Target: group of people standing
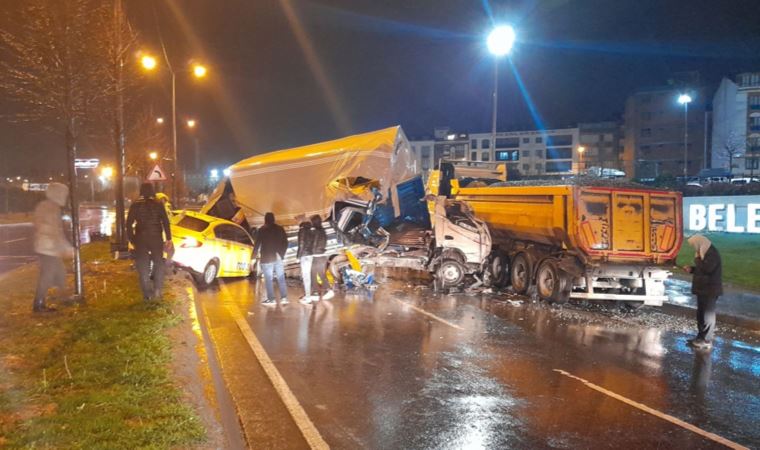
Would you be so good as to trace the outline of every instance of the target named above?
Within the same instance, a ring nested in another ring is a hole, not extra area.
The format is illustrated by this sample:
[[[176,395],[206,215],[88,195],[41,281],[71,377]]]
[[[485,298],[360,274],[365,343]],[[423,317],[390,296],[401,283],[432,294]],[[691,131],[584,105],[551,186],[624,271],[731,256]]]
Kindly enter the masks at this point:
[[[326,274],[327,262],[326,248],[327,244],[327,236],[320,216],[314,215],[307,221],[302,222],[299,227],[297,256],[300,264],[304,290],[304,294],[299,301],[303,304],[308,304],[321,300],[328,300],[334,297],[334,292],[331,288]],[[277,304],[274,291],[274,283],[275,277],[279,288],[280,299],[279,304],[284,305],[289,303],[287,296],[287,286],[285,281],[284,260],[288,245],[287,235],[283,227],[275,223],[274,213],[268,212],[265,216],[264,225],[257,231],[254,253],[260,257],[260,262],[265,281],[266,297],[260,304],[267,306],[273,306]]]

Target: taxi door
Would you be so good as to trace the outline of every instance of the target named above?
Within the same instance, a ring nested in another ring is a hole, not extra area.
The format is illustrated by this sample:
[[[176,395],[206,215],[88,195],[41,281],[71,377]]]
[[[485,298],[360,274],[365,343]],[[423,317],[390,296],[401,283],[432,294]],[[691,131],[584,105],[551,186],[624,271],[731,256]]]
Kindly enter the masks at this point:
[[[250,266],[252,257],[253,244],[247,232],[241,227],[234,226],[234,231],[233,238],[235,242],[236,249],[235,253],[236,257],[236,268],[240,276],[248,276],[251,270]]]
[[[214,231],[215,238],[214,243],[216,256],[219,260],[220,266],[220,272],[219,276],[234,276],[236,264],[235,249],[235,244],[232,240],[233,227],[227,224],[218,224]]]

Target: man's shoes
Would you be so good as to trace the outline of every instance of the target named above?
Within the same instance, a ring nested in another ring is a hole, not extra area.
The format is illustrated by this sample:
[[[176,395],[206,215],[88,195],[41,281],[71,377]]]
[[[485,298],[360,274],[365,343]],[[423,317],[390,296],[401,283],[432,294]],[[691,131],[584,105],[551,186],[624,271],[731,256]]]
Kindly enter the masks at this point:
[[[289,304],[289,300],[285,297],[284,297],[280,299],[280,305],[285,305]]]
[[[274,300],[270,299],[267,299],[263,301],[262,300],[261,305],[268,306],[276,306],[277,304]]]
[[[687,341],[687,344],[692,347],[696,349],[708,350],[712,348],[712,343],[699,338],[694,338],[696,339],[691,339]]]
[[[313,300],[312,296],[309,296],[305,295],[299,299],[299,301],[300,303],[305,305],[309,304],[313,302]]]
[[[334,291],[331,289],[330,289],[322,296],[322,300],[328,300],[332,299],[335,295]]]
[[[33,307],[33,312],[36,313],[52,313],[57,312],[56,308],[44,305],[42,306],[37,306]]]

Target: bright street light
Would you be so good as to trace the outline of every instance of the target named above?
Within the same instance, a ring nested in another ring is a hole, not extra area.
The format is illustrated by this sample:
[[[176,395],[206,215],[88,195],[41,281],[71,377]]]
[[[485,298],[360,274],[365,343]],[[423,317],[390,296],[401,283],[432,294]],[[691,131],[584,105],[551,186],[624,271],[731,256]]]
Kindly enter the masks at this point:
[[[680,94],[678,98],[678,102],[683,105],[685,105],[689,103],[693,100],[691,96],[687,94]]]
[[[211,169],[210,172],[210,177],[213,178],[217,178],[219,177],[219,173],[218,169]]]
[[[160,125],[163,124],[164,124],[164,119],[163,117],[160,117],[156,118],[156,123]]]
[[[141,59],[141,64],[143,68],[150,71],[154,70],[157,66],[157,62],[156,58],[150,55],[144,55]]]
[[[494,28],[487,37],[487,45],[490,53],[498,57],[506,55],[510,52],[515,41],[516,37],[514,29],[508,25],[502,25]]]
[[[154,161],[158,159],[158,153],[154,151],[153,151],[149,153],[149,158]]]
[[[223,170],[223,174],[225,177],[229,177],[231,173],[231,170],[228,168]]]
[[[195,128],[195,127],[197,124],[196,120],[192,119],[188,119],[186,123],[188,128]]]
[[[207,74],[207,68],[204,66],[200,64],[195,64],[193,67],[193,73],[196,78],[204,78]]]
[[[112,167],[108,166],[101,168],[101,174],[99,175],[105,179],[110,179],[113,175],[114,172]]]

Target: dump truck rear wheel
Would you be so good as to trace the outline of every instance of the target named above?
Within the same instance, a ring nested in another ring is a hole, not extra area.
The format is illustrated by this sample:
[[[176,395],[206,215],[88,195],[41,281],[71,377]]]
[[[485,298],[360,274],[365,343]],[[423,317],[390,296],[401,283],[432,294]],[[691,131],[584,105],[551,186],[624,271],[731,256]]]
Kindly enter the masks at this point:
[[[463,281],[465,277],[465,268],[458,260],[452,259],[444,259],[439,266],[436,272],[437,276],[440,281],[441,287],[445,289],[459,286]]]
[[[563,303],[569,299],[568,278],[566,274],[559,269],[555,260],[551,259],[546,259],[540,263],[537,273],[536,280],[537,293],[541,299],[552,302]]]
[[[525,294],[528,290],[531,284],[531,271],[529,262],[525,254],[521,253],[513,258],[509,267],[510,279],[514,291],[519,294]]]
[[[491,283],[494,287],[504,287],[507,283],[509,275],[507,257],[504,253],[495,253],[493,256],[488,267]]]

